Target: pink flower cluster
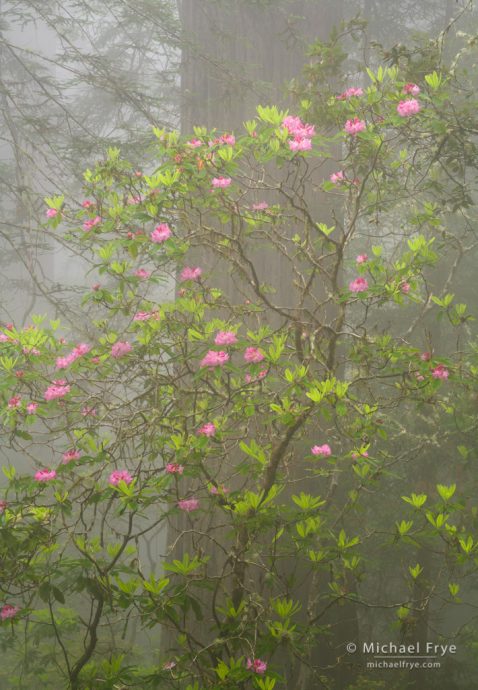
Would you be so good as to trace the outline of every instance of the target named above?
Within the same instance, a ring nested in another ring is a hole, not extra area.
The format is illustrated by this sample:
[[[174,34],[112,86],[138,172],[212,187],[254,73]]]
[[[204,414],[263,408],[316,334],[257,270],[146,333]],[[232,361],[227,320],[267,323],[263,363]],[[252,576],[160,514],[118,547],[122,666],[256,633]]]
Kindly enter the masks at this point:
[[[220,176],[212,179],[212,187],[215,188],[219,188],[223,189],[229,187],[232,182],[231,178],[227,177]]]
[[[205,356],[201,361],[200,366],[203,367],[210,367],[223,366],[230,359],[229,354],[224,351],[219,351],[209,350]]]
[[[221,135],[218,139],[214,140],[214,143],[224,144],[232,146],[234,146],[236,142],[235,135],[231,134],[226,133],[226,134]]]
[[[130,474],[127,470],[114,470],[110,475],[109,480],[109,484],[113,486],[118,486],[120,481],[126,482],[124,483],[128,485],[134,480]]]
[[[199,503],[198,499],[194,498],[184,499],[179,500],[177,504],[180,509],[186,512],[191,512],[199,508]]]
[[[349,283],[349,290],[354,293],[358,293],[366,291],[368,288],[368,283],[366,279],[362,277],[359,277]]]
[[[198,281],[202,274],[202,269],[199,267],[189,267],[185,266],[181,272],[180,277],[180,282],[191,281]]]
[[[216,432],[216,428],[214,424],[210,422],[203,424],[197,431],[197,434],[207,436],[205,437],[210,437],[214,436]]]
[[[420,88],[417,84],[413,83],[409,83],[405,84],[403,89],[403,93],[414,96],[418,96],[420,93]]]
[[[184,467],[182,465],[175,463],[168,463],[165,468],[167,473],[174,474],[176,473],[182,475],[184,471]]]
[[[262,202],[256,203],[252,205],[252,210],[257,211],[261,211],[265,210],[269,208],[269,204],[267,202],[263,201]]]
[[[289,142],[289,147],[291,151],[296,152],[310,150],[312,147],[312,143],[311,139],[315,134],[315,126],[303,122],[299,117],[292,116],[288,116],[283,119],[282,124],[288,131],[289,135],[293,137]]]
[[[135,270],[133,274],[134,276],[144,280],[149,278],[151,274],[151,272],[143,268],[138,268],[140,269]]]
[[[329,180],[334,184],[339,184],[345,180],[345,176],[344,171],[338,171],[336,172],[331,174]]]
[[[59,369],[66,368],[77,359],[82,356],[86,354],[91,350],[91,346],[84,343],[79,343],[70,353],[64,357],[57,358],[56,363],[56,368]]]
[[[56,209],[50,208],[46,211],[46,214],[47,218],[53,218],[57,216],[58,212]]]
[[[6,604],[1,608],[0,613],[0,617],[2,621],[5,620],[14,618],[19,611],[19,607],[13,606],[9,604]]]
[[[64,379],[62,379],[53,381],[51,385],[47,389],[44,394],[44,399],[47,401],[51,401],[57,399],[62,398],[70,392],[70,387]]]
[[[20,395],[16,395],[11,397],[8,402],[8,408],[13,409],[19,408],[21,403],[21,397]]]
[[[234,332],[228,331],[219,331],[214,340],[215,345],[230,345],[234,344],[238,342],[237,337]]]
[[[447,380],[449,376],[449,372],[447,368],[442,364],[438,364],[432,371],[432,376],[434,379]]]
[[[47,482],[56,478],[57,474],[55,470],[42,469],[37,471],[34,476],[35,480],[39,482]]]
[[[192,148],[196,148],[202,146],[203,144],[204,143],[199,140],[200,139],[194,138],[186,143],[186,144]]]
[[[402,117],[410,117],[417,114],[421,109],[421,105],[416,99],[412,98],[398,102],[397,109],[398,114]]]
[[[157,311],[145,312],[146,311],[141,311],[136,313],[133,317],[133,321],[146,321],[152,318],[158,319],[159,317],[159,312]]]
[[[368,255],[366,254],[358,254],[356,258],[356,263],[358,264],[362,264],[367,262],[368,260]]]
[[[324,444],[320,446],[318,445],[314,445],[311,449],[311,453],[316,456],[327,457],[328,457],[332,454],[332,450],[328,444]]]
[[[172,233],[170,228],[167,223],[161,223],[151,232],[150,237],[153,243],[162,243],[166,241],[171,237]]]
[[[336,100],[347,100],[353,97],[361,97],[363,94],[363,89],[359,87],[349,87],[349,88],[344,91],[344,92],[337,96],[336,95]]]
[[[267,663],[259,658],[252,660],[249,658],[247,658],[246,663],[246,668],[260,675],[264,674],[267,669]]]
[[[84,231],[87,232],[100,223],[101,223],[102,220],[100,216],[96,216],[95,218],[85,221],[82,226]]]
[[[247,347],[244,353],[244,360],[249,363],[258,363],[264,360],[264,355],[259,348],[251,347]]]
[[[67,464],[72,461],[81,459],[81,452],[75,449],[70,449],[63,454],[62,459],[63,464]]]
[[[355,118],[347,120],[345,124],[345,129],[346,133],[352,136],[355,136],[366,129],[366,124],[364,120],[360,120],[357,116]]]
[[[132,350],[132,346],[129,342],[125,341],[118,341],[112,345],[111,350],[111,356],[115,358],[119,358],[126,355]]]

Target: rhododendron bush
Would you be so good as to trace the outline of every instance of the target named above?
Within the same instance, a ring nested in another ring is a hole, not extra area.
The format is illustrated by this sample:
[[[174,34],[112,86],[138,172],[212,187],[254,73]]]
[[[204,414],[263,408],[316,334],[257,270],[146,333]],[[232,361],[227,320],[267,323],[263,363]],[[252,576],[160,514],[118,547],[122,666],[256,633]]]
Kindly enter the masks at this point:
[[[1,503],[1,650],[13,687],[32,687],[36,676],[49,688],[295,688],[330,687],[338,668],[352,661],[334,624],[347,612],[358,636],[366,630],[413,641],[436,611],[435,634],[447,636],[453,609],[473,598],[468,583],[476,573],[475,418],[468,402],[476,396],[478,366],[471,311],[458,299],[461,259],[474,250],[471,203],[456,202],[473,149],[466,122],[457,121],[452,80],[437,72],[413,75],[382,67],[360,87],[353,85],[330,99],[306,92],[298,113],[263,106],[241,132],[209,132],[198,126],[192,138],[156,129],[156,169],[139,173],[114,149],[85,173],[85,199],[77,205],[62,197],[48,198],[44,231],[94,261],[95,273],[89,274],[77,333],[38,315],[26,329],[9,323],[0,328],[1,410],[4,439],[23,458],[23,471],[4,466],[7,483]],[[153,570],[142,560],[141,540],[157,533],[168,535],[163,558]],[[272,275],[257,264],[263,253],[282,256],[283,274]],[[159,300],[158,292],[176,281],[176,294]],[[382,630],[374,629],[372,614],[381,609]],[[148,638],[160,632],[159,642],[149,649]],[[234,289],[224,287],[223,272],[230,276]],[[286,282],[288,301],[277,296]],[[393,574],[385,565],[394,556]]]

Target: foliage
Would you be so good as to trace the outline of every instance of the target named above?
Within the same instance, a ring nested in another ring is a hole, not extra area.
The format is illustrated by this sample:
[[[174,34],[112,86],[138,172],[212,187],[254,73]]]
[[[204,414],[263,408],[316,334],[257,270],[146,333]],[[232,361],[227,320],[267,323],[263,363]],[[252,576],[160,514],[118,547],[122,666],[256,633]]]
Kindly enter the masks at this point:
[[[364,90],[302,99],[302,119],[263,105],[240,137],[197,128],[189,140],[156,127],[156,169],[140,173],[113,148],[84,175],[85,200],[79,206],[59,196],[48,198],[46,234],[62,236],[74,250],[91,258],[101,279],[83,297],[90,330],[86,344],[40,315],[24,330],[8,323],[1,331],[0,384],[2,424],[9,446],[22,454],[29,470],[3,469],[8,482],[1,514],[2,608],[1,643],[11,687],[27,688],[39,678],[50,687],[99,688],[309,688],[332,681],[316,651],[333,634],[325,616],[348,605],[356,613],[383,606],[391,631],[411,639],[435,600],[442,616],[472,595],[468,583],[477,570],[477,512],[474,503],[475,416],[478,364],[472,312],[458,299],[461,262],[475,252],[474,209],[469,180],[476,164],[474,110],[462,98],[466,88],[441,66],[412,85],[408,64],[370,70]],[[156,572],[145,571],[140,540],[155,530],[180,526]],[[381,552],[393,553],[401,564],[392,599],[378,589]],[[160,628],[171,641],[150,660],[142,640],[131,650],[128,636],[133,628],[145,636]],[[283,273],[271,276],[260,262],[263,256],[281,256]],[[178,294],[159,300],[158,288],[171,286],[178,270]],[[326,109],[332,133],[323,131],[313,115]],[[220,286],[226,267],[237,293]],[[313,183],[321,197],[320,210],[308,192]],[[190,265],[202,251],[208,266]],[[393,314],[399,327],[382,323]],[[441,333],[431,332],[438,316]]]

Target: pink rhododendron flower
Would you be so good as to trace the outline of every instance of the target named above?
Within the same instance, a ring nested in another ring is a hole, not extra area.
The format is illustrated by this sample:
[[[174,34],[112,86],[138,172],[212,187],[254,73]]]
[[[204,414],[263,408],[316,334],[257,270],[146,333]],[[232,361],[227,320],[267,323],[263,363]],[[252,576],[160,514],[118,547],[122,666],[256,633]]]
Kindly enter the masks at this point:
[[[90,219],[84,222],[82,227],[85,232],[89,231],[90,230],[101,222],[102,220],[100,216],[96,216],[94,219]]]
[[[246,664],[246,668],[260,675],[264,674],[267,668],[267,663],[259,658],[252,660],[247,657]]]
[[[249,363],[258,363],[264,360],[264,355],[258,348],[252,347],[247,347],[244,353],[244,360]]]
[[[193,148],[196,148],[202,146],[203,143],[198,139],[197,138],[193,138],[193,139],[187,142],[187,145]]]
[[[336,97],[337,100],[347,100],[353,97],[361,97],[363,94],[363,89],[359,87],[349,87],[349,88],[344,91],[344,92],[337,96]]]
[[[210,350],[201,361],[200,366],[203,367],[210,367],[223,366],[229,359],[229,354],[223,351],[219,351]]]
[[[192,498],[188,499],[183,499],[179,500],[177,504],[180,509],[186,512],[191,512],[199,508],[199,503],[198,499]]]
[[[312,146],[312,139],[295,137],[293,140],[289,141],[289,147],[291,151],[296,152],[302,151],[311,150]]]
[[[403,294],[408,294],[410,290],[411,287],[409,283],[408,282],[404,282],[400,284],[400,289]]]
[[[338,171],[336,172],[331,174],[329,179],[333,184],[337,184],[343,182],[345,178],[344,171]]]
[[[420,88],[417,84],[411,83],[406,83],[403,89],[403,93],[414,96],[418,96],[420,92]]]
[[[0,342],[6,342],[11,340],[11,338],[6,335],[7,334],[1,333],[0,334]]]
[[[82,205],[83,208],[87,208],[87,209],[95,205],[95,203],[89,200],[84,200],[81,205]]]
[[[172,233],[170,228],[167,223],[161,223],[151,232],[150,236],[151,240],[155,243],[162,243],[166,241],[171,237]]]
[[[203,424],[198,430],[197,433],[205,436],[210,437],[214,436],[216,432],[216,428],[214,424],[210,422]]]
[[[219,331],[214,340],[215,345],[229,345],[237,343],[237,337],[234,332],[228,331]]]
[[[68,393],[70,392],[70,386],[66,384],[66,381],[61,380],[61,382],[53,382],[47,389],[44,394],[44,400],[49,401],[64,397]]]
[[[221,177],[213,178],[212,181],[212,186],[215,188],[225,188],[229,187],[232,181],[232,179],[227,177],[219,176]]]
[[[232,134],[225,134],[220,137],[220,142],[227,145],[234,146],[236,142],[235,136]]]
[[[397,109],[398,114],[402,117],[410,117],[418,113],[421,109],[421,104],[415,99],[413,98],[398,102]]]
[[[146,321],[152,318],[156,318],[158,317],[158,313],[159,312],[155,311],[150,312],[140,311],[135,314],[133,318],[133,321]]]
[[[366,124],[364,120],[360,120],[359,118],[355,117],[355,118],[347,120],[345,124],[345,129],[346,133],[351,134],[349,135],[355,136],[366,129]]]
[[[58,215],[58,211],[56,209],[50,208],[46,211],[46,216],[49,218],[53,218],[57,216]]]
[[[349,289],[351,292],[358,293],[365,291],[368,289],[368,283],[366,279],[362,277],[359,277],[349,283]]]
[[[39,482],[47,482],[56,478],[56,471],[54,470],[43,469],[38,471],[37,471],[34,476],[35,480]]]
[[[427,351],[424,352],[420,354],[420,359],[423,361],[429,361],[431,358],[431,353]]]
[[[312,125],[303,122],[299,117],[293,116],[286,116],[282,122],[282,125],[288,130],[289,134],[300,139],[306,138],[310,138],[315,135],[315,127]]]
[[[80,459],[81,455],[80,451],[74,449],[70,449],[63,454],[62,459],[63,464],[67,464],[71,461]]]
[[[151,276],[151,272],[143,268],[140,268],[135,271],[134,271],[133,275],[141,279],[147,279]]]
[[[8,505],[6,501],[4,500],[0,500],[0,514],[4,512]]]
[[[199,267],[184,267],[180,274],[180,278],[181,282],[190,281],[198,281],[202,274],[202,269]]]
[[[14,409],[20,407],[21,401],[21,397],[22,396],[18,395],[10,398],[8,402],[8,406],[10,409]]]
[[[30,414],[35,414],[36,411],[38,407],[38,403],[34,402],[31,402],[27,404],[26,409],[27,413]]]
[[[449,376],[449,372],[447,368],[443,365],[439,363],[432,371],[432,377],[436,379],[446,380]]]
[[[5,620],[9,619],[14,618],[19,611],[19,607],[13,606],[9,604],[5,604],[1,609],[0,612],[0,616],[1,620]]]
[[[132,350],[132,346],[129,342],[125,341],[117,341],[111,348],[111,356],[115,358],[119,358],[127,354]]]
[[[67,368],[76,358],[73,354],[74,353],[70,353],[70,354],[64,357],[58,357],[56,360],[56,368],[59,369]]]
[[[366,263],[368,260],[368,255],[366,254],[359,254],[356,258],[356,263],[359,264]]]
[[[90,352],[91,348],[91,345],[83,343],[81,343],[74,347],[73,352],[77,357],[79,357],[84,355]]]
[[[324,444],[321,446],[316,445],[311,448],[311,452],[313,455],[325,457],[329,457],[332,453],[330,446],[328,444]]]
[[[134,480],[130,474],[127,470],[114,470],[110,475],[109,480],[109,484],[113,486],[118,486],[120,481],[126,482],[124,483],[128,485]]]
[[[269,204],[267,202],[263,201],[262,202],[256,203],[252,205],[252,210],[256,211],[260,211],[265,210],[269,208]]]
[[[184,471],[184,467],[182,465],[174,463],[168,463],[165,468],[167,473],[171,473],[172,474],[176,473],[182,475]]]

